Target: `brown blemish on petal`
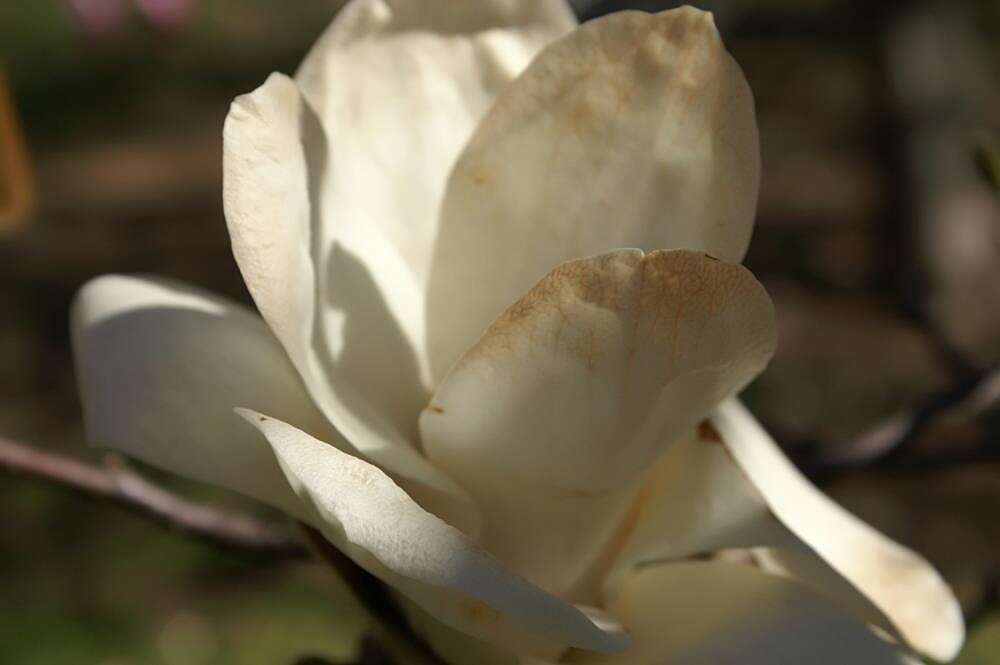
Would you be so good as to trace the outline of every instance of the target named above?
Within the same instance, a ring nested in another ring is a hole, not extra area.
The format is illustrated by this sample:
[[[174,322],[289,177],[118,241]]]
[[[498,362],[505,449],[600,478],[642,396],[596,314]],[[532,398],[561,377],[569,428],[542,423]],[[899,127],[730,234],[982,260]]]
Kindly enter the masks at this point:
[[[599,326],[579,324],[595,316],[593,312],[602,311],[617,317],[628,317],[637,306],[635,288],[630,279],[642,260],[642,252],[619,251],[596,257],[568,262],[555,268],[506,311],[490,326],[477,348],[480,353],[488,356],[511,352],[517,347],[546,346],[558,354],[567,354],[578,357],[584,365],[592,370],[600,366],[608,350],[606,342],[607,331]],[[592,312],[584,319],[583,314],[588,309]]]
[[[471,177],[473,184],[482,187],[486,185],[489,179],[487,173],[483,170],[478,169],[473,172]]]
[[[436,405],[429,405],[426,410],[433,413],[437,414],[441,414],[445,413],[444,408]]]
[[[258,416],[259,422],[265,422],[269,419],[265,416]]]
[[[698,426],[698,431],[697,431],[699,442],[717,444],[723,443],[721,437],[715,428],[707,421],[702,421]]]
[[[459,609],[462,614],[475,623],[483,624],[496,623],[500,617],[500,612],[486,603],[480,600],[472,598],[464,598],[459,601]]]
[[[756,310],[749,306],[767,295],[744,267],[710,259],[703,253],[684,250],[657,250],[647,254],[634,250],[620,250],[603,255],[571,261],[556,267],[493,322],[477,345],[473,354],[467,354],[459,364],[474,356],[480,360],[502,357],[512,352],[526,353],[533,348],[549,348],[555,355],[576,357],[585,368],[600,373],[609,363],[631,363],[639,351],[647,351],[662,359],[666,366],[675,369],[689,357],[710,345],[703,333],[708,333],[712,342],[724,348],[734,347],[733,341],[745,338],[753,341],[762,337],[752,328],[760,324],[746,318]],[[748,349],[733,348],[730,352],[737,358],[748,354]],[[702,362],[718,363],[712,357]]]

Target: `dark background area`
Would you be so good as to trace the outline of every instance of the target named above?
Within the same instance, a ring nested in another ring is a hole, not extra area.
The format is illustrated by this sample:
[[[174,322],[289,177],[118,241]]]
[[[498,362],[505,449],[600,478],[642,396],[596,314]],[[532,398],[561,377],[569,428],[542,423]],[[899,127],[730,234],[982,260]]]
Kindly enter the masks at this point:
[[[988,382],[1000,360],[1000,198],[994,186],[1000,146],[1000,2],[991,0],[918,3],[833,0],[723,0],[706,3],[755,92],[763,156],[763,178],[757,227],[747,262],[776,300],[781,335],[778,356],[746,396],[758,415],[791,454],[838,500],[892,536],[927,555],[953,584],[973,624],[962,665],[1000,664],[1000,614],[995,609],[1000,568],[999,381]],[[203,0],[181,21],[165,26],[129,7],[119,24],[89,29],[63,0],[0,3],[0,55],[29,155],[35,202],[30,213],[0,222],[0,436],[96,460],[101,453],[84,447],[68,337],[67,310],[77,288],[90,277],[107,272],[155,273],[176,277],[249,303],[230,251],[221,209],[221,126],[232,98],[259,85],[273,69],[290,73],[340,5],[335,1]],[[283,664],[310,653],[346,659],[368,622],[328,571],[304,564],[267,565],[186,540],[69,490],[0,475],[0,662],[23,664]],[[971,384],[984,394],[971,411],[955,409],[931,420],[901,450],[855,465],[882,423],[896,424],[950,392]],[[669,2],[580,1],[574,4],[584,18],[625,7],[665,9]],[[234,497],[149,472],[151,477],[196,497],[234,506],[247,506]]]

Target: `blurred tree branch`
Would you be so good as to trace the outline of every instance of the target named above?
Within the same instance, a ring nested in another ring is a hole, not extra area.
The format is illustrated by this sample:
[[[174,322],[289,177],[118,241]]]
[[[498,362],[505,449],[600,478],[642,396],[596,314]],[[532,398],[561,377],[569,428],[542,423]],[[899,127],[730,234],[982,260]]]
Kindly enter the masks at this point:
[[[191,501],[154,484],[129,468],[121,458],[109,454],[102,465],[91,464],[69,456],[46,451],[0,436],[0,469],[10,473],[67,487],[109,501],[181,534],[238,553],[272,561],[303,560],[314,554],[334,568],[362,605],[377,618],[382,629],[394,633],[420,654],[422,663],[440,663],[422,640],[412,632],[400,609],[379,581],[330,544],[318,531],[301,524],[305,539],[297,538],[292,529],[246,514],[227,511]],[[367,636],[361,643],[358,659],[348,665],[389,665],[395,662],[375,637]],[[312,657],[299,661],[303,663],[325,663],[322,659]]]
[[[173,530],[217,546],[268,559],[303,559],[309,552],[289,529],[277,524],[268,523],[250,515],[224,511],[188,500],[155,485],[127,467],[120,458],[108,456],[103,466],[92,465],[71,457],[34,448],[0,436],[0,469],[16,474],[67,486],[122,506]]]
[[[899,411],[863,431],[852,439],[838,446],[819,446],[820,452],[802,457],[796,461],[814,478],[824,478],[861,467],[899,460],[910,450],[921,434],[934,424],[958,425],[974,421],[1000,405],[1000,365],[963,380],[913,407]],[[967,462],[984,455],[997,454],[997,450],[990,448],[948,457],[934,456],[920,461],[936,464]]]

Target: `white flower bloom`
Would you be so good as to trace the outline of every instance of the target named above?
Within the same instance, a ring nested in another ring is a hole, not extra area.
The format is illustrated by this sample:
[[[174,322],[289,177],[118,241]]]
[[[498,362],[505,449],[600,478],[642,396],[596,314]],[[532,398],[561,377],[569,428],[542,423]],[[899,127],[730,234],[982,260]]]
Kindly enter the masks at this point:
[[[954,657],[964,638],[960,611],[948,587],[927,563],[831,503],[799,474],[734,396],[766,366],[776,345],[770,298],[741,262],[751,234],[759,177],[759,151],[751,94],[740,69],[724,49],[710,15],[688,8],[656,14],[622,13],[577,27],[563,0],[482,0],[452,4],[426,0],[354,0],[333,23],[293,79],[279,74],[234,103],[225,128],[225,209],[234,253],[260,314],[178,283],[137,277],[103,276],[84,287],[74,308],[73,329],[86,422],[91,439],[164,468],[258,498],[315,527],[348,556],[394,589],[417,630],[453,662],[720,663],[900,663],[907,647],[940,660]],[[754,552],[756,566],[703,555],[731,548]]]

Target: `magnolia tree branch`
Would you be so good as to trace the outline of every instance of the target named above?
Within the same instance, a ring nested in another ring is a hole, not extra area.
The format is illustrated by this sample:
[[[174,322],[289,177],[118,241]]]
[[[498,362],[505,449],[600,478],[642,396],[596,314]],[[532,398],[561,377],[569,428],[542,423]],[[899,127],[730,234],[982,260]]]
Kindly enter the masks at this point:
[[[312,528],[301,524],[301,539],[288,527],[263,521],[250,515],[227,511],[188,500],[150,482],[126,466],[120,458],[109,455],[101,467],[69,456],[41,450],[0,436],[0,470],[74,489],[119,505],[176,532],[228,550],[270,560],[300,560],[316,555],[333,567],[362,605],[379,619],[383,630],[393,631],[407,641],[420,655],[423,663],[440,663],[422,640],[411,631],[398,606],[378,580],[355,564]],[[358,659],[346,665],[391,665],[394,661],[373,636],[367,636],[362,642]],[[324,664],[329,662],[319,658],[304,658],[299,664]]]
[[[300,559],[308,556],[308,551],[289,528],[266,522],[252,516],[223,510],[190,501],[155,485],[130,469],[119,458],[108,456],[103,466],[92,465],[72,457],[37,449],[0,436],[0,469],[16,474],[67,486],[112,502],[179,532],[224,548],[268,559]]]
[[[1000,405],[1000,365],[961,381],[942,392],[931,396],[915,407],[902,410],[884,419],[843,444],[810,459],[798,460],[808,473],[815,476],[825,476],[896,459],[908,451],[928,427],[937,424],[958,425],[974,421]],[[971,456],[967,453],[953,460],[943,459],[926,460],[930,462],[968,461]]]

